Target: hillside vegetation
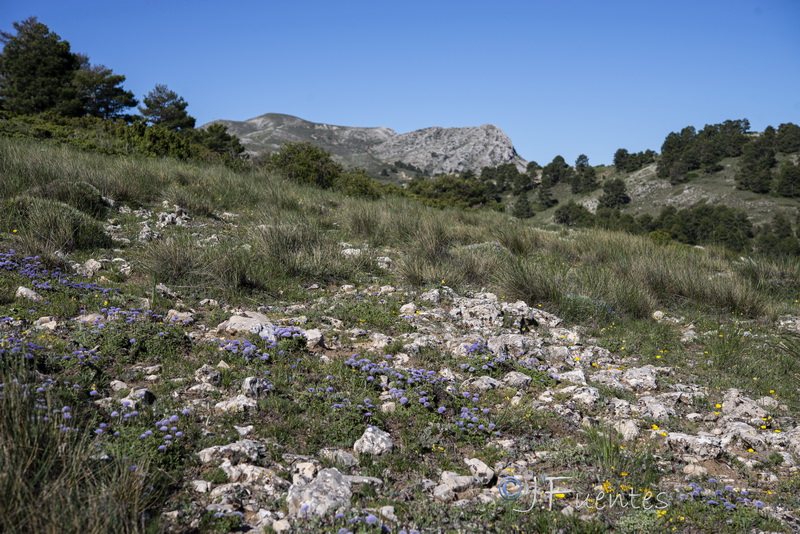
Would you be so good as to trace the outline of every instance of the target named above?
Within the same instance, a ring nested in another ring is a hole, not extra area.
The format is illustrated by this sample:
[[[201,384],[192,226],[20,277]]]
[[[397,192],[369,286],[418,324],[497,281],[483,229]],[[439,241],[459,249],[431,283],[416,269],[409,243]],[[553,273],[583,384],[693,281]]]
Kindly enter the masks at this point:
[[[243,169],[165,158],[107,155],[33,141],[0,139],[0,266],[0,531],[228,532],[246,524],[263,531],[521,531],[639,532],[772,530],[789,532],[797,526],[800,348],[797,341],[800,264],[795,258],[733,254],[722,248],[699,249],[670,241],[598,229],[547,231],[498,211],[428,207],[407,196],[352,197],[309,176],[287,180],[279,166]],[[551,506],[545,493],[532,503],[534,480],[548,476],[570,477],[557,482]]]

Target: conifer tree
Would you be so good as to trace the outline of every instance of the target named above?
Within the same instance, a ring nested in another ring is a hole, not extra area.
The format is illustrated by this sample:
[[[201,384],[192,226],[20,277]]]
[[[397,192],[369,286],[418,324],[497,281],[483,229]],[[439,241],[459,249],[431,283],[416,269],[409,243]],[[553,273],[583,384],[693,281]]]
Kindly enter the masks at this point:
[[[195,128],[195,118],[189,116],[186,110],[188,103],[174,91],[169,90],[167,86],[162,84],[158,84],[143,99],[144,106],[140,106],[139,110],[149,124],[165,127],[170,130],[179,131]]]
[[[522,219],[533,217],[534,213],[526,193],[521,193],[517,198],[514,204],[512,211],[512,216]]]
[[[0,104],[5,110],[21,114],[35,114],[50,111],[67,116],[81,116],[83,111],[73,79],[79,67],[79,58],[71,52],[69,43],[63,40],[35,17],[31,17],[13,24],[16,36],[0,30],[0,41],[5,44],[0,59]]]

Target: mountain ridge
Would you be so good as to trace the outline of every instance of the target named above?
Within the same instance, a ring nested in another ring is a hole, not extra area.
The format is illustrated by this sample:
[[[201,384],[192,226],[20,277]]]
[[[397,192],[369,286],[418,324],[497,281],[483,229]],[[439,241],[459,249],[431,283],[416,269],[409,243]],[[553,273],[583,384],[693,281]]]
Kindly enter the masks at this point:
[[[511,162],[523,171],[527,162],[516,151],[509,137],[499,127],[489,124],[472,127],[447,127],[434,126],[400,134],[387,127],[352,127],[313,122],[288,114],[268,113],[244,121],[216,120],[203,126],[217,123],[225,125],[229,133],[237,135],[251,156],[277,152],[285,142],[311,142],[329,150],[338,161],[349,167],[361,167],[378,176],[399,161],[421,170],[423,174],[432,175],[445,173],[455,174],[471,170],[477,173],[485,166],[496,166]]]

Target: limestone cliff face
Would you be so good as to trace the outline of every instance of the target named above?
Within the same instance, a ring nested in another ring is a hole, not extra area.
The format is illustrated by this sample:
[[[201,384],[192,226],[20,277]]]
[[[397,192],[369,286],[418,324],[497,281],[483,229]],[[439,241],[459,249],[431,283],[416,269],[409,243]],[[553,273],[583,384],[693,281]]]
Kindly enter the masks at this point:
[[[496,126],[486,125],[476,127],[454,128],[431,127],[399,135],[390,128],[381,127],[369,128],[338,126],[310,122],[290,115],[266,114],[246,121],[219,120],[214,122],[224,124],[230,133],[237,135],[250,154],[275,153],[285,142],[306,141],[322,146],[348,167],[362,167],[373,173],[377,173],[398,161],[412,165],[430,175],[441,173],[458,173],[473,169],[477,174],[485,166],[495,166],[506,163],[513,163],[523,170],[527,162],[517,154],[508,136]]]
[[[525,161],[518,155],[507,135],[497,127],[490,124],[477,127],[451,128],[433,127],[393,136],[373,148],[372,152],[378,159],[391,162],[402,161],[424,170],[427,174],[448,173],[459,173],[470,169],[478,173],[484,166],[495,166],[506,163],[515,163],[524,171]]]

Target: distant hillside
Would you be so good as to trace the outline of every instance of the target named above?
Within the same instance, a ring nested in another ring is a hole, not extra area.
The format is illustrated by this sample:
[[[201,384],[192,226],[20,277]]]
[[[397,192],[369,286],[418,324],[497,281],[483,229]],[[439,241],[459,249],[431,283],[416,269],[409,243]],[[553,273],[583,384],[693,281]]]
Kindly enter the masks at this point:
[[[277,151],[283,143],[294,141],[308,141],[323,147],[333,153],[334,157],[348,167],[362,167],[375,176],[381,175],[388,179],[401,179],[413,176],[409,169],[417,169],[422,174],[459,173],[469,170],[479,172],[484,167],[512,163],[523,171],[527,162],[517,154],[508,136],[499,128],[493,125],[459,128],[431,127],[399,135],[390,128],[382,127],[369,128],[340,126],[310,122],[293,116],[280,114],[266,114],[244,121],[217,120],[211,123],[221,123],[227,127],[229,133],[237,135],[250,154],[263,154]],[[403,167],[396,166],[396,162],[403,162]]]
[[[782,197],[772,194],[761,194],[736,188],[735,173],[742,157],[724,158],[720,163],[718,172],[702,173],[687,182],[674,184],[657,176],[656,164],[651,164],[633,172],[617,172],[613,166],[604,168],[598,173],[600,186],[609,180],[620,178],[625,182],[627,192],[632,201],[622,208],[622,212],[637,216],[648,214],[657,216],[664,207],[672,206],[678,209],[686,209],[699,203],[718,205],[744,210],[755,225],[770,221],[776,214],[783,214],[794,219],[800,208],[800,199]],[[553,189],[553,195],[560,203],[538,215],[538,224],[554,222],[553,217],[558,207],[571,199],[594,212],[598,206],[598,200],[603,193],[601,188],[589,193],[575,195],[570,192],[569,184],[557,184]],[[800,154],[780,154],[778,161],[799,161]]]

